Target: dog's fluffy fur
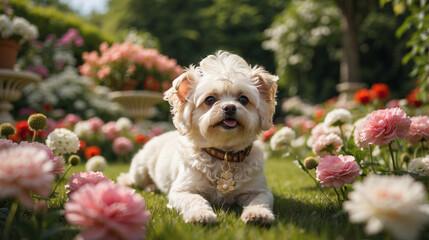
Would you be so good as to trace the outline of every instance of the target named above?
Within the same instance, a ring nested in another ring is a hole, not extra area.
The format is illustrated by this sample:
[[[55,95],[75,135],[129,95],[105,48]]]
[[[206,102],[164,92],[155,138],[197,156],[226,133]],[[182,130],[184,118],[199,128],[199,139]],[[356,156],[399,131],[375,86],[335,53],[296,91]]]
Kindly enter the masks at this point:
[[[210,204],[237,203],[243,207],[241,218],[244,222],[270,223],[275,219],[272,212],[273,196],[268,187],[263,170],[264,156],[261,146],[254,142],[261,130],[268,130],[271,126],[276,103],[275,97],[278,77],[270,74],[260,66],[251,67],[238,55],[220,51],[203,59],[198,66],[190,66],[183,74],[173,81],[173,85],[165,94],[165,99],[172,105],[173,122],[178,131],[169,132],[152,139],[133,157],[129,173],[120,175],[117,181],[123,184],[152,189],[156,188],[168,195],[169,206],[175,208],[182,214],[184,221],[207,223],[216,222],[217,218]],[[253,144],[251,152],[242,162],[229,162],[235,183],[235,190],[225,195],[217,190],[217,184],[224,162],[207,154],[203,149],[211,147],[224,151],[235,153]],[[235,106],[235,113],[225,114],[224,105]],[[215,102],[205,101],[210,96],[214,97]],[[225,119],[233,119],[231,123],[225,125]]]

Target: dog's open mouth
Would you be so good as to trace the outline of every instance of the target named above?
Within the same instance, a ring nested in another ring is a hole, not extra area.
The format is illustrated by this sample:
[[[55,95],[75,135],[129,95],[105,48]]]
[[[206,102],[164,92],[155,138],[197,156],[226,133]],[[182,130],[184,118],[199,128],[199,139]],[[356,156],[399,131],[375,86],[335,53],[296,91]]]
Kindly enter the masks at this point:
[[[236,128],[239,124],[236,119],[231,118],[227,118],[229,119],[225,119],[216,124],[214,127],[219,126],[220,126],[225,129],[232,129]]]

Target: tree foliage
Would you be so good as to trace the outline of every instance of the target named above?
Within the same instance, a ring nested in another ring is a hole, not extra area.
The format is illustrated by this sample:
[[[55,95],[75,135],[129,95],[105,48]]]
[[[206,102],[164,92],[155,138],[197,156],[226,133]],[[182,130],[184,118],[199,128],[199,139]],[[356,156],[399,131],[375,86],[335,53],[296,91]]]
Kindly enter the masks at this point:
[[[261,1],[255,0],[239,0],[235,1],[225,0],[186,0],[112,0],[109,4],[109,10],[102,20],[103,29],[112,35],[122,37],[124,30],[132,27],[149,32],[159,39],[162,47],[162,52],[170,57],[176,58],[180,64],[185,65],[198,62],[205,56],[219,49],[229,50],[241,55],[252,63],[263,65],[273,71],[272,53],[261,48],[261,43],[264,37],[262,33],[271,23],[275,14],[282,10],[282,1],[278,0]]]
[[[281,97],[297,94],[306,99],[320,102],[337,95],[335,86],[339,81],[339,64],[342,57],[341,52],[340,17],[339,9],[330,1],[304,0],[306,1],[292,1],[276,19],[266,33],[270,37],[268,41],[264,42],[264,47],[271,50],[275,53],[277,72],[281,78],[280,83],[281,87],[289,92],[281,92]],[[392,89],[392,97],[403,97],[411,87],[408,78],[409,66],[404,67],[401,63],[401,59],[405,52],[403,40],[395,39],[395,29],[400,25],[400,19],[395,18],[392,11],[384,9],[377,9],[369,13],[362,25],[358,37],[360,60],[360,79],[369,86],[373,83],[387,83]]]

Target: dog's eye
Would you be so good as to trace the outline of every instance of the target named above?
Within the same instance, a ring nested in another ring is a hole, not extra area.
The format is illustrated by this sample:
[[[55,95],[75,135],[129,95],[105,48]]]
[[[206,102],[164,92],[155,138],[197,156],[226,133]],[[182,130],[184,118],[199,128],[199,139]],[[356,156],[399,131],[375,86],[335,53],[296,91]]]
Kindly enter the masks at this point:
[[[210,96],[206,98],[204,102],[205,102],[206,105],[211,106],[216,102],[216,101],[215,97],[211,96]]]
[[[240,96],[238,100],[240,103],[241,104],[244,106],[248,104],[249,100],[246,96]]]

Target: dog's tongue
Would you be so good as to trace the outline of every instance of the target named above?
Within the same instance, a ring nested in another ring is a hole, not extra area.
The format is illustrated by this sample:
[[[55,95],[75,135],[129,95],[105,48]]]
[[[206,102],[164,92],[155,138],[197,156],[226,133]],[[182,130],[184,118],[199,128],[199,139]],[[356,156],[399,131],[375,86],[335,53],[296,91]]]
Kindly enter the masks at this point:
[[[224,120],[223,123],[229,127],[231,127],[231,128],[236,126],[237,125],[237,121],[235,120]]]

